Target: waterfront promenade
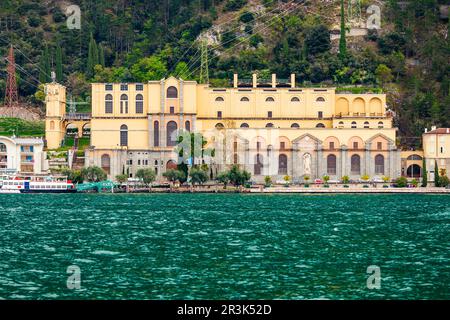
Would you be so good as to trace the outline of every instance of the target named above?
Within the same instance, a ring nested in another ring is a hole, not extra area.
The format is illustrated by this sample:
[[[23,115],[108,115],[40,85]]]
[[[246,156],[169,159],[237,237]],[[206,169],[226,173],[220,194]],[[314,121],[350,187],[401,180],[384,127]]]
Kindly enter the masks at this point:
[[[424,188],[420,187],[414,188],[393,188],[395,187],[384,188],[381,186],[365,188],[361,186],[350,186],[346,188],[340,185],[336,186],[325,187],[316,185],[310,185],[310,187],[298,186],[275,186],[271,187],[255,186],[250,188],[236,187],[229,186],[225,189],[219,185],[205,185],[192,187],[184,186],[168,188],[152,188],[151,190],[140,188],[136,189],[130,188],[128,193],[214,193],[250,193],[259,194],[282,193],[289,194],[287,193],[320,194],[352,194],[356,193],[361,194],[450,194],[450,189],[430,187]],[[123,189],[120,193],[124,193]]]

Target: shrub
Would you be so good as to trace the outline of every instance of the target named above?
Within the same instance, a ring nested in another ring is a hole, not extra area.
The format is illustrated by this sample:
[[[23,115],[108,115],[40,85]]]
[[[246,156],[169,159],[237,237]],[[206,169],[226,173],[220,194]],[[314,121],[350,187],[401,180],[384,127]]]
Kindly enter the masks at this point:
[[[244,23],[248,23],[254,20],[254,16],[253,13],[246,11],[244,11],[240,16],[239,20]]]
[[[440,186],[443,187],[448,187],[449,185],[449,178],[445,175],[444,175],[440,177]]]
[[[272,180],[270,176],[266,176],[264,179],[266,188],[267,187],[270,187],[272,184]]]
[[[343,176],[341,179],[341,182],[344,184],[348,184],[350,180],[349,176],[345,175],[347,176]]]
[[[406,177],[399,177],[396,181],[396,187],[401,188],[407,187],[408,181]]]

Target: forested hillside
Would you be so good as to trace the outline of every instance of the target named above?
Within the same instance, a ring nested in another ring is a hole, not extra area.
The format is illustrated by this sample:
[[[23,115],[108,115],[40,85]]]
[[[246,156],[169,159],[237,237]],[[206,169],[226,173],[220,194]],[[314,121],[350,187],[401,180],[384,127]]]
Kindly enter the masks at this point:
[[[403,146],[416,146],[425,125],[450,126],[450,46],[448,17],[442,16],[441,6],[449,2],[444,0],[384,1],[369,0],[353,1],[361,4],[361,20],[367,20],[366,8],[374,3],[381,7],[381,29],[369,31],[366,36],[346,37],[346,43],[330,39],[330,30],[339,30],[341,18],[341,0],[313,1],[237,0],[0,0],[0,57],[6,57],[10,42],[15,46],[20,99],[42,108],[44,96],[41,84],[50,80],[50,71],[55,70],[59,81],[68,87],[75,100],[89,101],[89,82],[144,81],[159,79],[172,74],[187,79],[198,79],[200,68],[200,40],[204,39],[208,44],[209,70],[210,84],[218,86],[228,86],[233,73],[238,72],[241,77],[250,77],[251,72],[258,72],[262,78],[276,72],[281,78],[287,78],[291,72],[297,74],[298,80],[306,86],[319,85],[333,85],[342,90],[383,90],[388,93],[389,106],[395,111]],[[81,29],[67,29],[65,10],[72,3],[81,8]],[[0,59],[0,100],[4,97],[6,60]],[[353,22],[345,18],[343,25],[350,29]],[[348,0],[342,6],[348,17]]]

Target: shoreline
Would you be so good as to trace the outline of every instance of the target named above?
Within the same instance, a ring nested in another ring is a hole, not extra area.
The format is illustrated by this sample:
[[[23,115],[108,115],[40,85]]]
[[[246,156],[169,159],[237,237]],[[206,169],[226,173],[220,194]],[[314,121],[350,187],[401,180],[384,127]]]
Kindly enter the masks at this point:
[[[157,189],[153,188],[151,191],[142,189],[136,190],[130,190],[129,192],[121,191],[115,191],[114,194],[186,194],[190,193],[211,194],[227,194],[231,193],[254,194],[450,194],[450,189],[440,188],[364,188],[360,187],[352,188],[334,188],[312,187],[308,188],[300,187],[272,187],[266,188],[236,189],[224,189],[221,187],[211,187],[209,188],[187,188]],[[90,191],[86,192],[81,191],[76,193],[93,194],[98,193]],[[107,192],[99,192],[102,193],[112,193],[109,191]]]

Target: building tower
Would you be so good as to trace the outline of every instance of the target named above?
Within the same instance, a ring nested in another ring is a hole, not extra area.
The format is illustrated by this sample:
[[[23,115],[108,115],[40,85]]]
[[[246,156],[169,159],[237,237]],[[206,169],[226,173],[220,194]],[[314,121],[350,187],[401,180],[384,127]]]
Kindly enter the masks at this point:
[[[65,127],[64,120],[66,113],[66,88],[58,83],[51,83],[45,85],[46,101],[46,124],[45,128],[46,132],[47,148],[50,149],[56,149],[60,147],[65,135]]]
[[[18,95],[16,77],[16,73],[14,53],[13,46],[11,45],[8,56],[7,77],[5,95],[5,106],[12,107],[18,104]]]

